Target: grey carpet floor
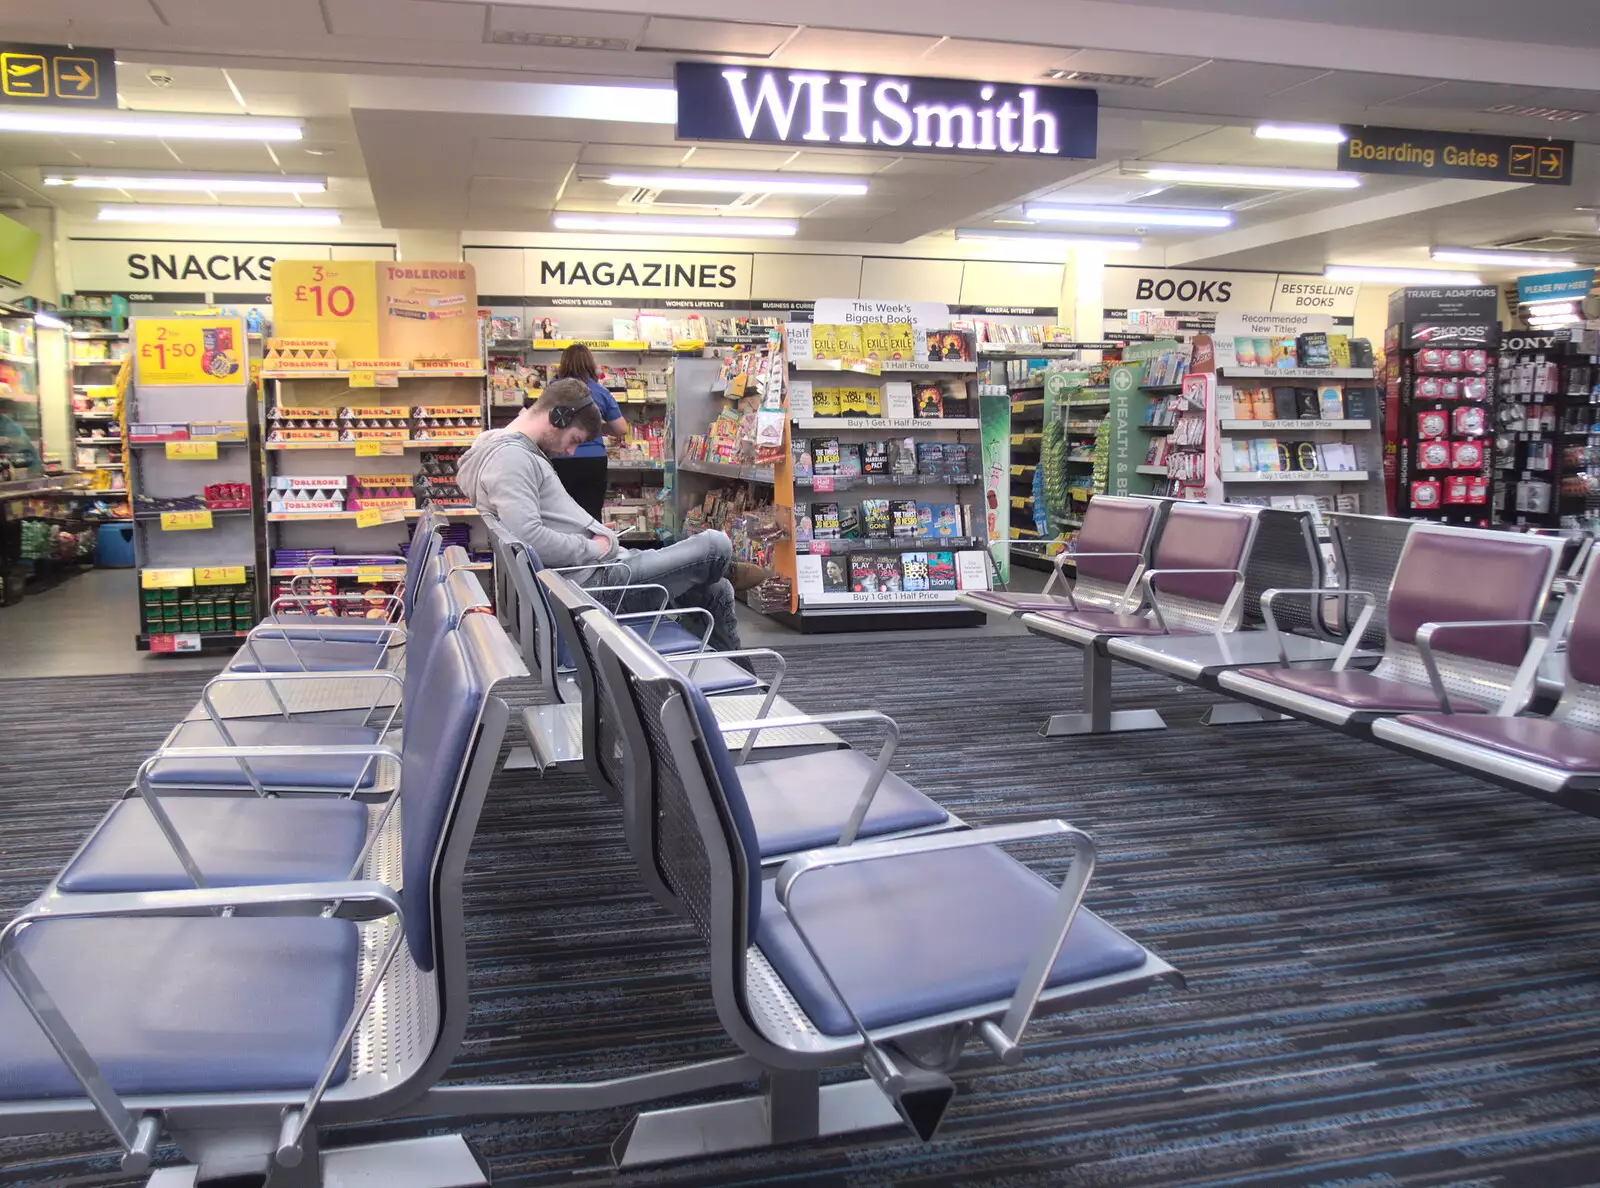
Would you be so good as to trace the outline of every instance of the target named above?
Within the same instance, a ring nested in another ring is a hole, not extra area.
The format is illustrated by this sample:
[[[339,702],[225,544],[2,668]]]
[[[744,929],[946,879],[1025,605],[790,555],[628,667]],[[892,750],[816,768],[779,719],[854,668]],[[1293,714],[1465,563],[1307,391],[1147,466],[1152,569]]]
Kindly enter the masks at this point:
[[[1185,1185],[1404,1185],[1556,1188],[1600,1184],[1600,823],[1297,722],[1208,729],[1195,723],[1208,698],[1148,674],[1118,671],[1120,704],[1161,708],[1173,726],[1164,733],[1044,741],[1034,731],[1047,712],[1076,704],[1076,653],[1036,639],[953,637],[944,640],[795,647],[786,694],[810,711],[870,705],[893,714],[905,729],[898,769],[972,824],[1058,815],[1097,834],[1101,857],[1088,905],[1184,970],[1190,985],[1040,1022],[1018,1069],[977,1056],[957,1074],[960,1094],[938,1142],[924,1147],[895,1132],[619,1175],[607,1168],[606,1148],[627,1118],[622,1111],[498,1121],[466,1128],[502,1186],[589,1183],[700,1185],[770,1184],[1145,1188]],[[451,1080],[597,1077],[729,1052],[707,1000],[699,942],[638,891],[613,811],[576,779],[499,776],[471,865],[469,928],[474,1020]],[[163,676],[0,682],[0,912],[24,904],[69,854],[145,754],[193,702],[201,677]],[[87,1138],[0,1138],[0,1184],[124,1184],[103,1144]],[[354,1127],[332,1141],[360,1141],[439,1128],[413,1121]]]

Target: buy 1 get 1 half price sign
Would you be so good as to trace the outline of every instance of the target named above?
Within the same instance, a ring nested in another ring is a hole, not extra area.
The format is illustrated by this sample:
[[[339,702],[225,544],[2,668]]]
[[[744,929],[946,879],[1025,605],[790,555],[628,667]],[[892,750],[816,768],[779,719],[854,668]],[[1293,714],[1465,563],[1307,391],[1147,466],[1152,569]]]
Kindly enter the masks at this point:
[[[246,379],[246,332],[243,320],[224,318],[138,318],[133,321],[136,379],[139,386],[183,386],[238,385]]]

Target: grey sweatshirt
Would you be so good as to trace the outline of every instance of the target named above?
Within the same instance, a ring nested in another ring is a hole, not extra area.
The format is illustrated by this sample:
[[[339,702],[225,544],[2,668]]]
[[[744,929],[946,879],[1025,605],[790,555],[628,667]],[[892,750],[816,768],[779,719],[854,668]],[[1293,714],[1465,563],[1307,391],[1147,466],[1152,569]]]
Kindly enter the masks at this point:
[[[457,476],[459,485],[478,510],[498,517],[510,532],[536,553],[542,565],[562,567],[611,558],[617,553],[615,534],[593,519],[565,490],[546,456],[528,436],[511,427],[482,433],[460,459]],[[607,537],[605,545],[590,538],[591,531]]]

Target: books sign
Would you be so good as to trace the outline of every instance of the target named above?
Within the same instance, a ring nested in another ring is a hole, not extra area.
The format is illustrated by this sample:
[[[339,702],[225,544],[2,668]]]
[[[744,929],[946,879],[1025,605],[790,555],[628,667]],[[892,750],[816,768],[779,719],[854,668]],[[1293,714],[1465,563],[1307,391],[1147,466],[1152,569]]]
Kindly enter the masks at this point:
[[[724,141],[852,150],[1093,159],[1097,150],[1098,99],[1095,90],[934,78],[683,62],[675,64],[678,140]]]
[[[1412,176],[1553,185],[1571,185],[1574,142],[1533,136],[1514,137],[1409,129],[1349,125],[1344,127],[1347,138],[1338,148],[1338,169],[1344,171]]]

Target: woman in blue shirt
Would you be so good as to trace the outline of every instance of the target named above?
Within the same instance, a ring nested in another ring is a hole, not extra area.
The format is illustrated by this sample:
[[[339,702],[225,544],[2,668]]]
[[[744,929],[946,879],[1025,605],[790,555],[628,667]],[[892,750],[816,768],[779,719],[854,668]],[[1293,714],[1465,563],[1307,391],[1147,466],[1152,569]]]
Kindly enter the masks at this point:
[[[603,522],[602,510],[607,487],[607,456],[603,438],[607,435],[620,439],[626,437],[628,425],[617,402],[609,391],[598,382],[598,369],[590,349],[580,344],[574,344],[565,349],[558,365],[557,378],[575,378],[585,382],[604,423],[604,432],[581,444],[570,457],[549,459],[568,494],[594,518]]]

